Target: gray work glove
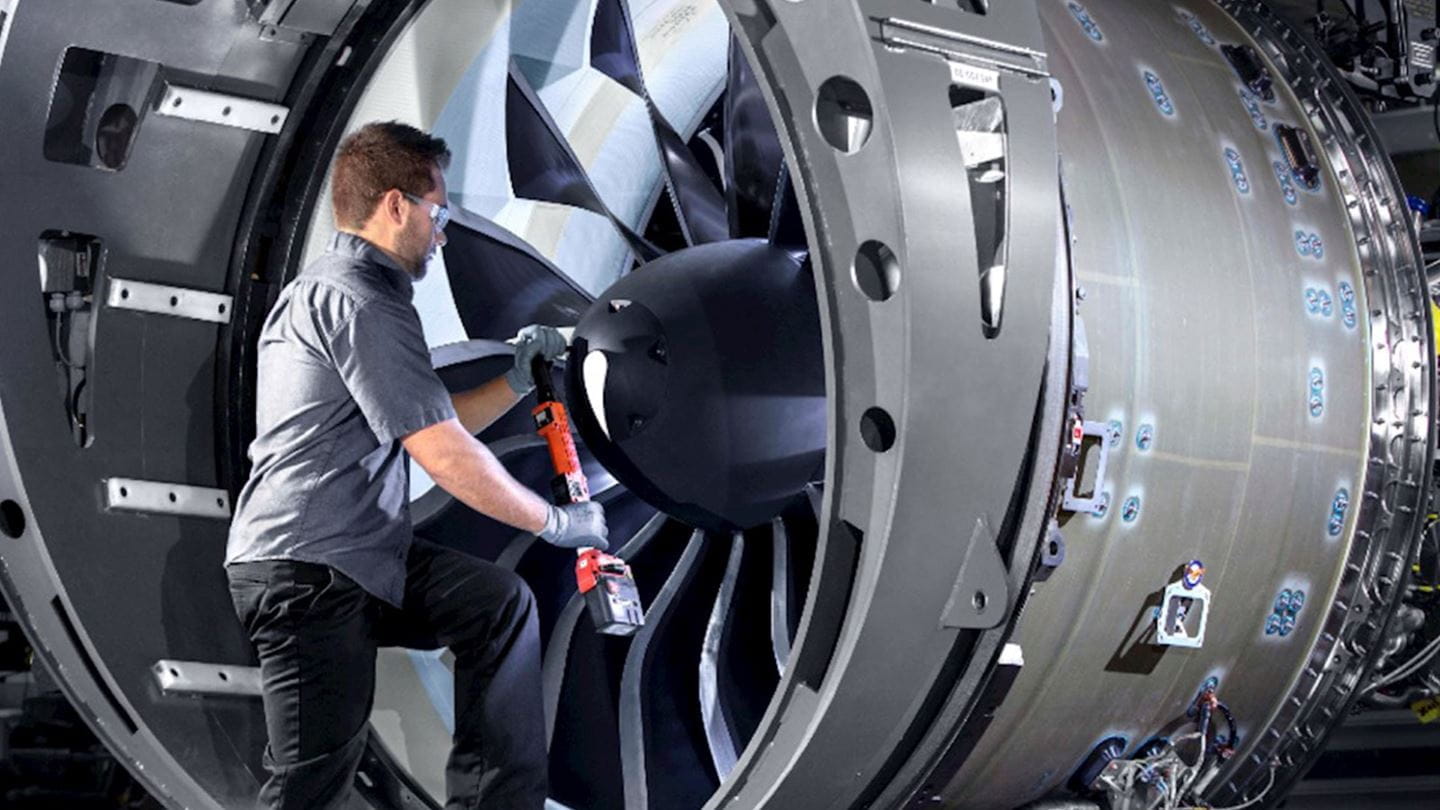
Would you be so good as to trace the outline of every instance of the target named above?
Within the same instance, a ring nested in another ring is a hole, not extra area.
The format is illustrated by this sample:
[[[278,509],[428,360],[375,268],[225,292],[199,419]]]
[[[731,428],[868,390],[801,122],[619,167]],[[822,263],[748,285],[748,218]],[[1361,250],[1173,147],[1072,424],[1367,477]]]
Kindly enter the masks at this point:
[[[529,325],[520,330],[516,337],[515,346],[515,364],[505,375],[506,381],[515,392],[522,395],[529,393],[535,386],[532,369],[533,359],[542,354],[548,360],[552,361],[567,350],[567,342],[563,334],[555,328],[541,325]]]
[[[608,528],[603,507],[597,502],[589,501],[561,506],[551,506],[545,526],[539,534],[542,539],[558,547],[569,548],[593,547],[603,551],[608,549]]]

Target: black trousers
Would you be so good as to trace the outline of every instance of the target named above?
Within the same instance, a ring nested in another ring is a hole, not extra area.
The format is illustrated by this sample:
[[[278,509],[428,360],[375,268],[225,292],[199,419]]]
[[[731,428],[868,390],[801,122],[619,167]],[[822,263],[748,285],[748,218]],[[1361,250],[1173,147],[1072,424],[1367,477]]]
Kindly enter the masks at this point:
[[[226,568],[234,606],[256,649],[260,663],[268,741],[264,764],[269,776],[260,792],[260,805],[271,810],[330,810],[346,805],[368,735],[368,721],[374,700],[376,649],[382,645],[426,649],[449,647],[455,656],[455,734],[446,772],[448,810],[540,810],[547,794],[547,760],[545,748],[538,625],[533,594],[518,576],[493,564],[417,539],[408,553],[405,597],[400,610],[374,597],[343,574],[327,566],[285,560],[237,564]]]

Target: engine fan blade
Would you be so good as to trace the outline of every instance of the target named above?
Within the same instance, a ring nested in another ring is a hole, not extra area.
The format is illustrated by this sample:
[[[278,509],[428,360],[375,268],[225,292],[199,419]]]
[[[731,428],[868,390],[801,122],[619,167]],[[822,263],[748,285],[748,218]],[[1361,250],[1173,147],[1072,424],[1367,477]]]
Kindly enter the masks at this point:
[[[646,86],[635,43],[633,23],[626,0],[598,0],[591,35],[591,65],[644,99],[652,124],[667,186],[682,232],[690,245],[717,241],[728,238],[729,233],[725,201],[688,145],[655,105]]]
[[[512,61],[508,74],[505,105],[506,115],[507,162],[513,191],[518,197],[580,208],[607,217],[638,258],[648,262],[664,252],[635,232],[618,218],[601,199],[581,163],[518,66]]]

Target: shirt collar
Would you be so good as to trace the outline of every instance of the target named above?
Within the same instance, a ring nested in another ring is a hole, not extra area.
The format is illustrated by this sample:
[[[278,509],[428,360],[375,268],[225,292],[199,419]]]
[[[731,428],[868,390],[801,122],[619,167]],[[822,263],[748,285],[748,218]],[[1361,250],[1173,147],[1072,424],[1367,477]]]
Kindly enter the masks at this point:
[[[386,279],[408,300],[413,296],[413,276],[382,250],[364,238],[349,232],[337,231],[331,241],[328,250],[342,256],[358,260],[378,267]]]

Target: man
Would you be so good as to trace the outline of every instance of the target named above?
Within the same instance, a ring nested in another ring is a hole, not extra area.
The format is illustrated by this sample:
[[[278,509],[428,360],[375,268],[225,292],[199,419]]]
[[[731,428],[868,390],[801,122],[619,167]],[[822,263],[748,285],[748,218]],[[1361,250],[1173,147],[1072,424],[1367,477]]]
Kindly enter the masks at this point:
[[[563,547],[606,546],[607,527],[598,503],[554,507],[515,480],[474,436],[532,389],[531,362],[538,354],[553,359],[566,344],[554,329],[531,326],[522,331],[510,372],[471,391],[450,395],[432,370],[411,290],[446,237],[446,143],[394,121],[367,125],[342,142],[331,174],[337,233],[328,252],[285,288],[259,336],[256,437],[248,452],[254,469],[237,502],[225,560],[232,600],[259,656],[268,736],[261,804],[273,810],[337,808],[346,803],[367,736],[377,646],[449,647],[455,655],[455,735],[447,770],[448,808],[541,808],[547,792],[538,628],[533,596],[518,576],[495,565],[413,538],[408,512],[407,453],[443,488],[475,510]]]

